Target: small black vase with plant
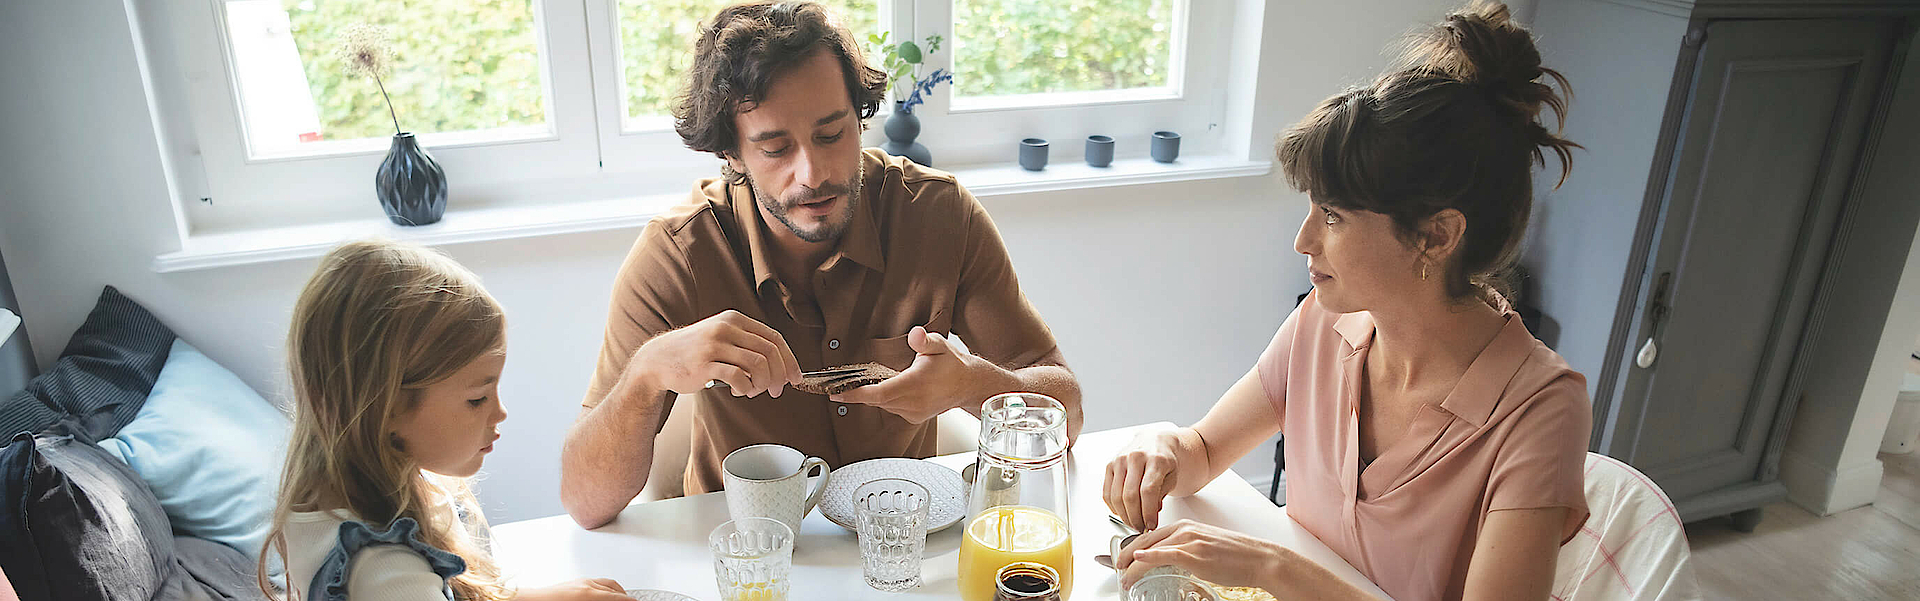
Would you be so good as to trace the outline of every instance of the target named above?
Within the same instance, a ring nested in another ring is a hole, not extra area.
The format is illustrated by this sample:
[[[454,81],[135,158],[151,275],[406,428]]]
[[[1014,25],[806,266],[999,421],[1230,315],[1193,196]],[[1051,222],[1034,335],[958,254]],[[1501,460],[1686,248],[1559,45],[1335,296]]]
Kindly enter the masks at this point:
[[[936,69],[924,78],[916,77],[925,56],[938,51],[943,38],[938,35],[928,36],[924,50],[911,39],[889,44],[888,34],[869,35],[869,41],[881,58],[881,64],[895,88],[897,99],[892,112],[883,124],[883,130],[888,140],[879,147],[890,155],[903,156],[923,166],[932,166],[931,152],[927,147],[915,141],[921,130],[919,119],[913,113],[915,107],[924,103],[926,98],[939,83],[953,81],[952,73],[944,69]]]
[[[404,226],[419,226],[438,222],[444,214],[447,204],[447,181],[443,170],[427,151],[419,145],[415,135],[400,128],[392,101],[384,86],[383,76],[387,74],[392,55],[385,28],[364,24],[348,27],[340,51],[342,61],[350,73],[371,76],[379,88],[394,122],[395,132],[389,150],[375,175],[375,190],[383,210],[393,223]]]

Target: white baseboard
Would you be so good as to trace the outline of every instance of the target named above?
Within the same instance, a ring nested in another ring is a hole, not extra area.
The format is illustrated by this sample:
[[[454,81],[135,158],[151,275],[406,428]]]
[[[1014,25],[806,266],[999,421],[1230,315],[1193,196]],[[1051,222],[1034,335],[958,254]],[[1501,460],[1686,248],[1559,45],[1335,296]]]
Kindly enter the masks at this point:
[[[1797,453],[1789,451],[1782,454],[1780,479],[1788,489],[1788,499],[1818,515],[1824,516],[1871,504],[1877,496],[1883,474],[1883,466],[1876,457],[1860,463],[1841,467],[1837,470],[1829,469]]]

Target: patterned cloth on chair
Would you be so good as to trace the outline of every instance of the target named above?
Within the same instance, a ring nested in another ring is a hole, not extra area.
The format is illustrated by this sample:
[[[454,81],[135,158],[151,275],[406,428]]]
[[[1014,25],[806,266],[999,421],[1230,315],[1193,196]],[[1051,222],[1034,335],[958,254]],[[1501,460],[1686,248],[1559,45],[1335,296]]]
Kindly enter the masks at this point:
[[[1690,552],[1681,520],[1671,501],[1650,479],[1628,465],[1610,457],[1589,453],[1586,462],[1585,492],[1591,515],[1578,534],[1560,549],[1552,599],[1560,601],[1686,601],[1702,599],[1690,563]]]

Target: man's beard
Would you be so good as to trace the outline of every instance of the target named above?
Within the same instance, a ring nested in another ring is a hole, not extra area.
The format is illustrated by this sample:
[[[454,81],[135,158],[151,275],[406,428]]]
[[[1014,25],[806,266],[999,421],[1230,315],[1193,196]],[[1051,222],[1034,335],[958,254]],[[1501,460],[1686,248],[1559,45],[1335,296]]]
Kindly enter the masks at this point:
[[[852,216],[860,201],[864,185],[864,160],[854,178],[844,183],[829,182],[816,189],[807,188],[787,198],[777,198],[764,192],[749,172],[746,177],[757,201],[770,215],[798,237],[806,242],[819,243],[838,239],[850,227]],[[790,208],[808,202],[839,195],[846,203],[841,212],[843,218],[836,222],[830,220],[814,230],[805,230],[794,223],[789,215]]]

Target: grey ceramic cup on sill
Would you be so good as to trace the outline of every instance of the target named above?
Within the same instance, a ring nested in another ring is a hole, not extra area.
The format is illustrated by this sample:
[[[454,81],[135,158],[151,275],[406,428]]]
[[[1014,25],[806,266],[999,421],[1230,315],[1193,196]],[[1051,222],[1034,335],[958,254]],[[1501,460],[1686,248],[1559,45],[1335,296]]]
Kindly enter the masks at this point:
[[[1085,152],[1085,160],[1088,165],[1099,168],[1109,167],[1113,159],[1115,147],[1115,142],[1113,138],[1103,135],[1092,135],[1087,138]]]
[[[1176,160],[1179,154],[1181,136],[1177,132],[1165,131],[1158,131],[1153,133],[1150,148],[1150,154],[1153,160],[1162,163],[1170,163]]]
[[[1046,140],[1037,138],[1025,138],[1020,143],[1018,162],[1023,169],[1031,171],[1040,171],[1044,169],[1048,161],[1049,144]]]

